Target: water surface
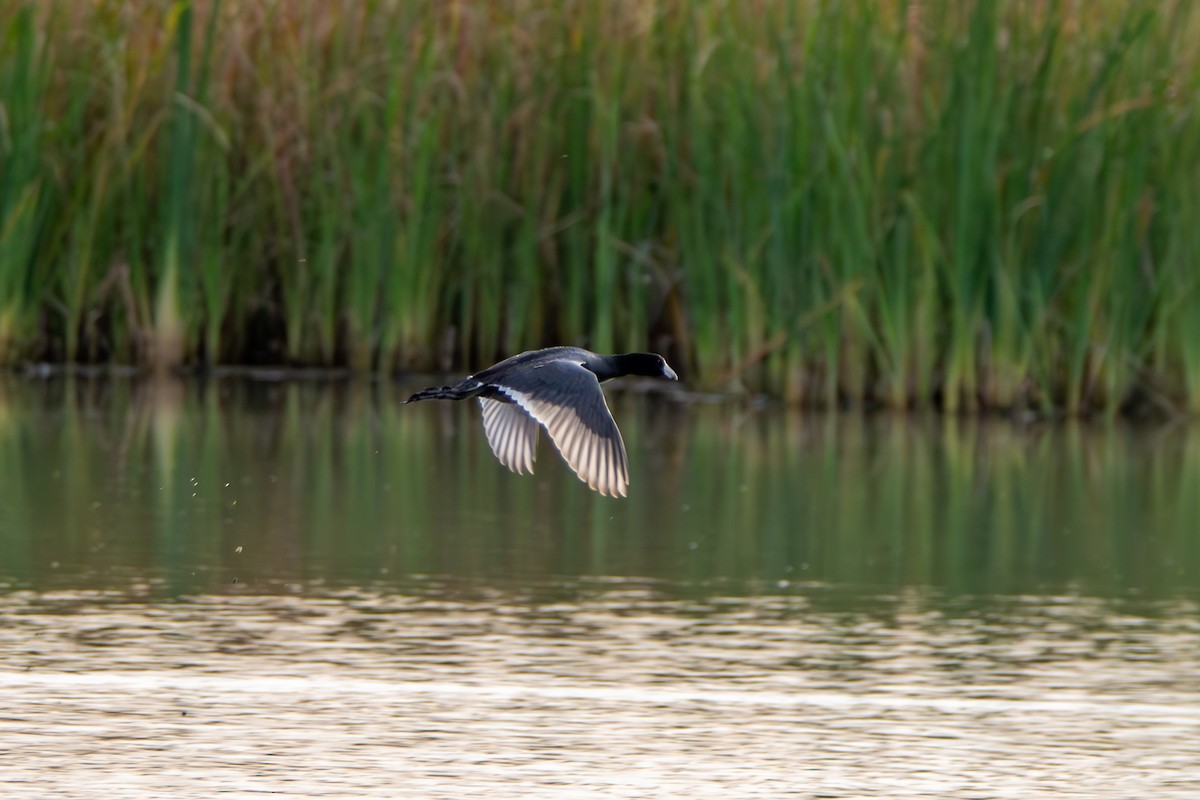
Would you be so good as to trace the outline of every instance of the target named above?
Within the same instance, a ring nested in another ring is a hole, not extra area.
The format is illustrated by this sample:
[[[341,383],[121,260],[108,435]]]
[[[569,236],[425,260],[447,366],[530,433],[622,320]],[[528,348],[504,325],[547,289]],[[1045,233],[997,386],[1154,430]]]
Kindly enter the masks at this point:
[[[233,380],[202,384],[5,381],[0,396],[0,795],[114,798],[157,796],[446,797],[1190,797],[1200,796],[1200,435],[1186,427],[1019,427],[1005,422],[806,416],[733,404],[681,403],[631,390],[611,397],[631,454],[631,497],[619,502],[591,494],[543,443],[536,476],[515,477],[494,463],[470,405],[399,406],[408,389],[387,384],[279,384]]]

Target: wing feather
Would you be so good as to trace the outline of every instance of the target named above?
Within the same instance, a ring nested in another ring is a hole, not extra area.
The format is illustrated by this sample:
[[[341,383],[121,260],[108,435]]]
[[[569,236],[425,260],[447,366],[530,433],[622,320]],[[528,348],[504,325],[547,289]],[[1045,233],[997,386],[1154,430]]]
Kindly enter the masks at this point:
[[[563,360],[551,362],[508,376],[495,387],[546,429],[553,443],[575,473],[592,489],[612,497],[626,497],[629,479],[627,455],[620,432],[608,408],[596,376],[576,361]]]
[[[485,433],[490,447],[497,458],[504,466],[518,474],[533,473],[539,427],[538,422],[515,403],[480,397]]]

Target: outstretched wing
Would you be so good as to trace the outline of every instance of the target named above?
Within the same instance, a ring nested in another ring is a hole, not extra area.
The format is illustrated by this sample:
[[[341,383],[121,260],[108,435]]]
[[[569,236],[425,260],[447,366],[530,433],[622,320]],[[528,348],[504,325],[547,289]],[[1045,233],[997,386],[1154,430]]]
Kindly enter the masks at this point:
[[[536,457],[536,448],[539,425],[528,413],[515,403],[480,397],[485,434],[493,453],[504,466],[518,474],[533,473],[533,463]]]
[[[627,456],[621,435],[609,410],[596,376],[577,361],[564,360],[550,362],[505,376],[502,384],[495,386],[545,428],[555,445],[574,472],[595,491],[614,497],[625,497],[629,480]]]

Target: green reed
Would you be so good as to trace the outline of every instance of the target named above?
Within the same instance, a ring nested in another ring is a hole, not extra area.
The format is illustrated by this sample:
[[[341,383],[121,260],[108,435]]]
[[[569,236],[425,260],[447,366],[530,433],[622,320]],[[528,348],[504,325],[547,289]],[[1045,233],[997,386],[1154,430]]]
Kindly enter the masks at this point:
[[[30,321],[36,313],[38,304],[34,256],[39,243],[39,233],[44,224],[48,193],[45,178],[38,168],[38,156],[46,125],[43,108],[43,96],[47,90],[49,70],[44,54],[37,49],[36,21],[31,7],[20,7],[11,18],[0,23],[0,30],[4,33],[5,57],[0,62],[0,89],[3,93],[3,114],[0,118],[0,360],[9,361],[32,333]]]
[[[611,350],[664,349],[696,385],[767,392],[808,404],[1086,412],[1144,408],[1200,410],[1200,239],[1192,222],[1200,209],[1200,61],[1188,44],[1200,31],[1192,3],[1132,4],[1103,0],[1084,11],[1061,0],[986,2],[755,2],[468,0],[436,4],[186,0],[160,5],[54,0],[5,4],[0,23],[0,362],[40,359],[184,366],[243,361],[391,371],[475,367],[509,351],[563,341]]]

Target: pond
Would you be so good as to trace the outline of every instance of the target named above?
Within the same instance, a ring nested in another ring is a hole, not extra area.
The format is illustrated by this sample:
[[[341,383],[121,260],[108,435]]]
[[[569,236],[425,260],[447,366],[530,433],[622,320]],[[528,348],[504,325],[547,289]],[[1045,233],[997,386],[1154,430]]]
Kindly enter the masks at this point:
[[[631,457],[630,497],[600,498],[574,477],[543,437],[535,476],[513,476],[491,457],[474,404],[400,404],[413,388],[388,382],[28,380],[11,377],[0,382],[0,787],[3,797],[139,798],[148,796],[499,797],[1198,797],[1200,781],[1200,431],[1186,425],[1144,427],[796,413],[749,403],[688,400],[629,387],[609,393]]]

